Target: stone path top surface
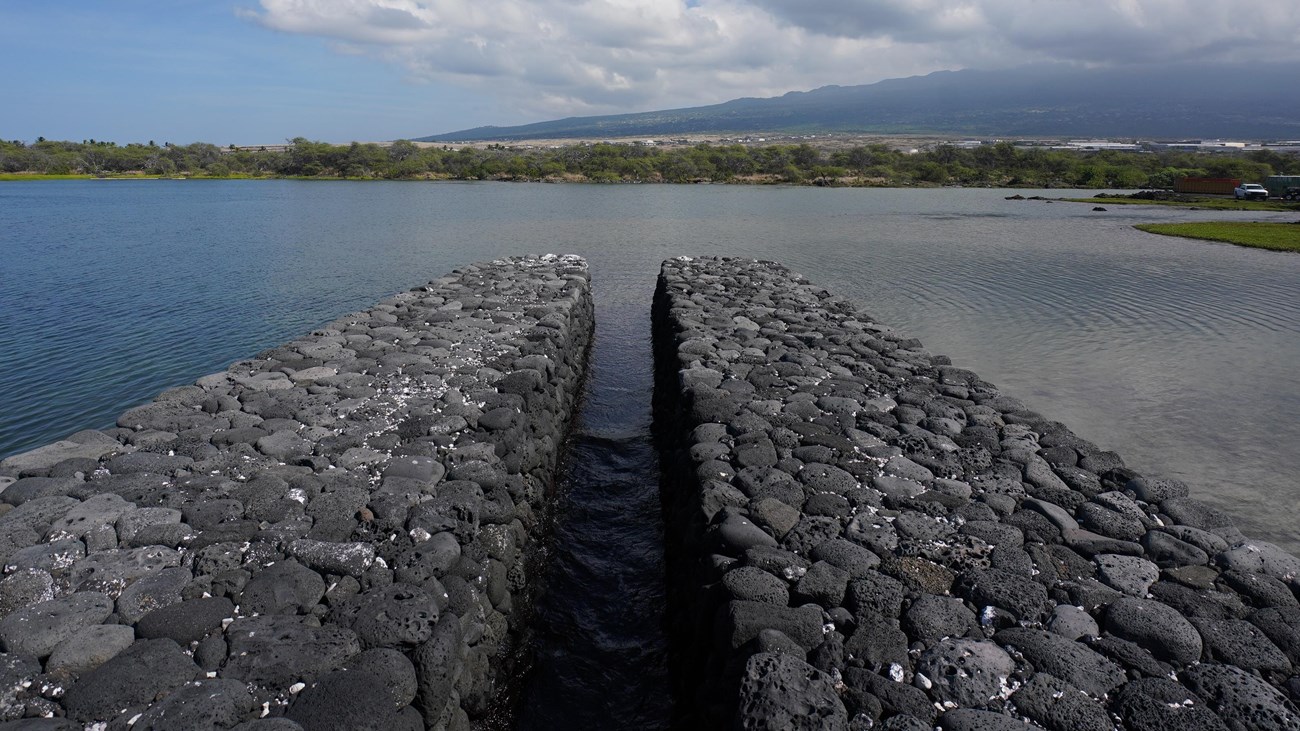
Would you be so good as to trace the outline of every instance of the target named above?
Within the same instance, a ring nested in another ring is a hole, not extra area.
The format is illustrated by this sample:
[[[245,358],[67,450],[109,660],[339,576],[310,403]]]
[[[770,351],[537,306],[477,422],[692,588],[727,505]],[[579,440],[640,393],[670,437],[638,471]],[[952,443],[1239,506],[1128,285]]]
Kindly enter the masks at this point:
[[[1120,457],[1080,438],[942,356],[937,356],[777,263],[684,257],[664,262],[661,281],[697,484],[692,506],[708,525],[700,541],[703,583],[722,591],[705,693],[726,694],[714,723],[731,715],[739,728],[842,728],[932,729],[1107,729],[1300,729],[1294,698],[1300,690],[1300,561],[1274,546],[1242,536],[1229,517],[1190,497],[1184,484],[1127,470]]]
[[[511,641],[513,598],[525,584],[523,555],[574,403],[592,326],[588,272],[582,259],[547,255],[476,264],[386,300],[124,413],[113,430],[87,431],[0,462],[0,721],[56,717],[41,728],[267,728],[463,728],[492,701],[495,670]]]

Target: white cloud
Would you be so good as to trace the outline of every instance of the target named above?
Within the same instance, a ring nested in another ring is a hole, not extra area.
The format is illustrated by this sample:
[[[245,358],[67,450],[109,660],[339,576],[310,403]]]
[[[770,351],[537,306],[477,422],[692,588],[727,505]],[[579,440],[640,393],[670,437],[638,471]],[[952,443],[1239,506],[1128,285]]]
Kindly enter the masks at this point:
[[[272,30],[325,38],[342,51],[367,53],[394,63],[415,78],[454,83],[497,96],[522,119],[655,109],[713,103],[741,96],[768,96],[830,84],[859,84],[942,69],[1009,66],[1042,61],[1064,61],[1090,64],[1300,58],[1300,3],[1201,0],[553,0],[260,0],[260,10],[242,10],[240,14]]]

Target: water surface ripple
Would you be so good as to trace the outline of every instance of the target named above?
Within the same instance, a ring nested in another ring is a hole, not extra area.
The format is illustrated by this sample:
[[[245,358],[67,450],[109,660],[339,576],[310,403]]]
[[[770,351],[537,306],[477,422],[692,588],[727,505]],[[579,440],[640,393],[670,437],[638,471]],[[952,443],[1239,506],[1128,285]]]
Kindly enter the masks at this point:
[[[1149,473],[1171,474],[1191,483],[1196,495],[1233,513],[1247,532],[1300,551],[1300,527],[1289,517],[1300,496],[1300,381],[1300,256],[1143,234],[1133,222],[1251,218],[1258,214],[1114,206],[1100,214],[1086,204],[1002,200],[1007,191],[850,189],[710,186],[625,186],[283,181],[54,181],[0,184],[0,456],[31,448],[86,427],[106,427],[126,408],[398,291],[472,261],[520,252],[565,251],[585,255],[607,300],[646,313],[659,260],[681,254],[720,254],[780,260],[963,365]]]

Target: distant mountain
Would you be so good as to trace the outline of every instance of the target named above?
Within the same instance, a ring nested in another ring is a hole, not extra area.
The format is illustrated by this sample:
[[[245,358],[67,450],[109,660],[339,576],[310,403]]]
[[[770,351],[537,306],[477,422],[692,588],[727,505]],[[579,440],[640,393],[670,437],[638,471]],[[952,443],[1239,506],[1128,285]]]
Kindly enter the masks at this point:
[[[744,98],[709,106],[640,113],[569,118],[511,127],[481,127],[419,138],[423,141],[519,140],[553,138],[656,137],[695,133],[787,132],[845,132],[987,136],[1057,136],[1090,137],[1300,139],[1300,94],[1294,93],[1300,74],[1295,64],[1215,65],[1089,69],[1050,64],[997,71],[947,71],[859,86],[831,86],[769,98]]]

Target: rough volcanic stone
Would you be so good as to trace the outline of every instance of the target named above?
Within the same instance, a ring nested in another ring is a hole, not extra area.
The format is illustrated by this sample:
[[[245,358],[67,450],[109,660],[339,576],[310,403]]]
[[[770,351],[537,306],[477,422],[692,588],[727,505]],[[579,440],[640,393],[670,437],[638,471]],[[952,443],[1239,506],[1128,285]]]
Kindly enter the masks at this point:
[[[350,613],[352,617],[350,625],[365,649],[381,647],[404,648],[420,645],[431,636],[439,617],[439,611],[433,596],[418,586],[396,583],[362,594],[351,601],[356,605]]]
[[[1007,653],[992,642],[963,639],[944,640],[922,653],[916,664],[916,672],[925,676],[932,684],[929,694],[940,702],[953,702],[960,706],[984,707],[1000,693],[1007,678],[1015,670],[1015,664]]]
[[[728,638],[733,650],[754,639],[762,629],[778,629],[807,650],[811,650],[822,642],[823,635],[821,611],[816,606],[808,605],[799,608],[779,607],[768,603],[732,600],[722,610],[724,619],[723,636]]]
[[[945,712],[938,720],[938,727],[944,731],[1044,731],[1039,727],[1033,724],[1028,724],[1010,716],[990,711],[962,708]]]
[[[1293,664],[1300,664],[1300,608],[1292,607],[1269,607],[1257,611],[1249,617],[1251,623],[1260,628],[1275,645],[1284,652]]]
[[[717,528],[717,534],[726,551],[732,555],[739,556],[749,549],[758,546],[777,547],[777,541],[770,535],[743,516],[736,513],[728,513]]]
[[[1198,500],[1188,497],[1175,497],[1166,499],[1160,503],[1160,510],[1171,517],[1178,524],[1204,530],[1234,525],[1232,519],[1224,513]]]
[[[71,718],[85,722],[115,718],[125,708],[143,705],[188,683],[199,673],[199,669],[174,641],[167,639],[154,639],[138,641],[95,669],[83,675],[68,690],[62,703]]]
[[[245,717],[253,708],[254,702],[253,697],[243,685],[233,680],[221,679],[201,679],[185,685],[173,691],[159,702],[153,704],[130,725],[131,731],[167,731],[171,729],[191,729],[195,731],[217,731],[231,727]]]
[[[1051,675],[1044,673],[1036,673],[1010,697],[1018,711],[1050,731],[1111,731],[1113,725],[1104,707],[1082,691]]]
[[[874,570],[870,570],[863,575],[850,581],[847,593],[845,606],[855,613],[869,611],[887,617],[896,618],[900,616],[905,595],[903,584],[896,579]]]
[[[117,600],[117,612],[128,624],[134,624],[151,611],[180,601],[182,592],[193,577],[189,569],[181,567],[172,567],[139,579],[124,590]]]
[[[852,700],[865,694],[875,698],[884,712],[890,715],[899,714],[907,714],[932,724],[937,712],[925,692],[913,686],[897,682],[860,668],[850,667],[844,671],[843,680],[847,689],[847,698]]]
[[[1079,607],[1063,604],[1055,607],[1052,612],[1047,624],[1048,631],[1070,640],[1076,640],[1083,637],[1100,635],[1100,629],[1094,618],[1087,612]]]
[[[1203,549],[1181,540],[1166,532],[1153,530],[1144,535],[1141,541],[1148,557],[1158,566],[1162,568],[1196,565],[1206,565],[1209,561],[1209,557]]]
[[[1189,664],[1200,659],[1203,646],[1201,637],[1193,625],[1174,609],[1157,601],[1128,597],[1124,597],[1110,605],[1106,612],[1104,628],[1120,638],[1132,641],[1150,651],[1157,657],[1171,660],[1181,664]]]
[[[839,606],[842,602],[847,588],[849,573],[824,561],[816,561],[795,586],[795,593],[802,599],[816,603],[828,608]]]
[[[1278,690],[1261,679],[1245,671],[1230,665],[1206,664],[1196,665],[1181,674],[1182,681],[1209,705],[1230,727],[1263,731],[1281,731],[1300,728],[1300,714],[1292,703]]]
[[[54,599],[54,579],[48,571],[35,568],[29,568],[16,571],[0,581],[0,618],[7,616],[14,611],[30,605]]]
[[[837,730],[848,728],[848,715],[830,677],[804,662],[785,654],[761,653],[753,656],[747,661],[741,682],[736,724],[739,729],[754,730],[780,728],[784,729]]]
[[[824,561],[849,573],[850,578],[861,578],[869,570],[876,568],[880,562],[880,558],[868,549],[846,540],[840,539],[834,539],[820,544],[812,550],[810,557],[815,561]]]
[[[287,688],[295,682],[311,680],[321,674],[339,668],[343,662],[361,651],[360,643],[352,630],[334,625],[315,626],[308,617],[264,616],[265,617],[237,618],[227,629],[226,634],[229,644],[229,657],[224,673],[225,677],[274,688]]]
[[[1050,605],[1046,590],[1042,585],[1030,579],[998,569],[971,569],[958,575],[955,592],[980,607],[993,606],[1006,610],[1021,620],[1036,620],[1046,613]]]
[[[240,599],[241,611],[246,614],[299,614],[306,613],[320,602],[326,591],[325,581],[320,574],[293,561],[282,561],[255,573],[243,590]]]
[[[978,619],[960,599],[930,594],[921,594],[911,604],[903,615],[902,624],[908,635],[914,639],[931,642],[947,637],[960,637],[978,627]]]
[[[437,719],[450,701],[456,681],[461,674],[465,660],[467,647],[464,642],[461,623],[454,614],[446,613],[441,616],[431,637],[413,652],[412,660],[415,666],[418,683],[417,701],[428,719]]]
[[[789,591],[786,583],[772,574],[755,567],[744,566],[731,569],[723,577],[723,585],[734,599],[765,602],[784,607],[789,604]]]
[[[1199,631],[1204,643],[1204,657],[1207,662],[1218,662],[1236,666],[1245,670],[1273,671],[1290,674],[1292,667],[1287,657],[1258,627],[1244,620],[1226,619],[1192,618],[1191,622]]]
[[[846,643],[844,651],[870,669],[892,665],[907,663],[908,637],[901,629],[898,619],[884,617],[870,612],[860,612],[855,615],[856,627]]]
[[[211,631],[220,627],[224,619],[232,618],[235,614],[234,602],[225,597],[205,597],[186,600],[153,610],[140,619],[136,626],[137,634],[144,639],[169,638],[182,645],[199,641]]]
[[[391,704],[375,701],[388,695],[388,690],[382,679],[365,670],[339,670],[324,675],[301,692],[286,713],[286,718],[297,722],[305,729],[324,731],[386,731],[403,727],[397,708]]]
[[[1223,573],[1220,578],[1229,587],[1245,597],[1258,607],[1300,607],[1300,602],[1285,583],[1268,575],[1235,570],[1230,570]]]
[[[135,639],[135,633],[130,626],[114,624],[88,626],[57,645],[46,662],[46,672],[53,673],[62,671],[77,675],[81,675],[101,665],[131,645]]]
[[[1131,731],[1228,731],[1228,727],[1197,695],[1187,688],[1168,678],[1149,677],[1137,679],[1127,684],[1116,693],[1114,705],[1115,711]]]
[[[1150,587],[1151,597],[1173,608],[1190,619],[1197,617],[1216,619],[1240,619],[1246,617],[1250,610],[1236,594],[1209,590],[1196,590],[1176,583],[1160,581]]]
[[[375,549],[371,544],[357,542],[345,543],[326,542],[308,539],[293,540],[289,547],[289,553],[300,561],[303,565],[321,572],[348,575],[356,577],[364,574],[375,560]]]
[[[176,550],[161,546],[148,546],[143,548],[102,550],[92,552],[75,562],[69,572],[69,584],[81,591],[99,591],[116,598],[133,583],[141,578],[156,574],[167,568],[180,566],[181,554]]]
[[[0,641],[4,646],[5,651],[40,658],[47,657],[61,643],[87,627],[102,623],[113,611],[113,600],[102,593],[92,592],[81,592],[46,601],[17,610],[0,621]]]
[[[1106,584],[1130,596],[1145,597],[1149,588],[1159,577],[1159,569],[1156,564],[1138,557],[1112,554],[1101,554],[1093,557],[1097,564],[1099,577]]]
[[[1015,647],[1038,672],[1046,672],[1096,697],[1101,697],[1125,681],[1125,676],[1122,668],[1083,644],[1043,630],[1016,627],[1003,630],[994,635],[994,640],[1000,644]]]
[[[1288,581],[1300,575],[1300,558],[1291,555],[1280,548],[1268,542],[1251,540],[1239,543],[1216,557],[1217,562],[1228,570],[1262,573],[1280,580]]]
[[[393,709],[400,709],[412,703],[416,696],[418,688],[416,671],[413,663],[404,653],[391,648],[375,648],[363,652],[349,659],[344,665],[345,669],[365,671],[372,674],[380,679],[393,701]]]

